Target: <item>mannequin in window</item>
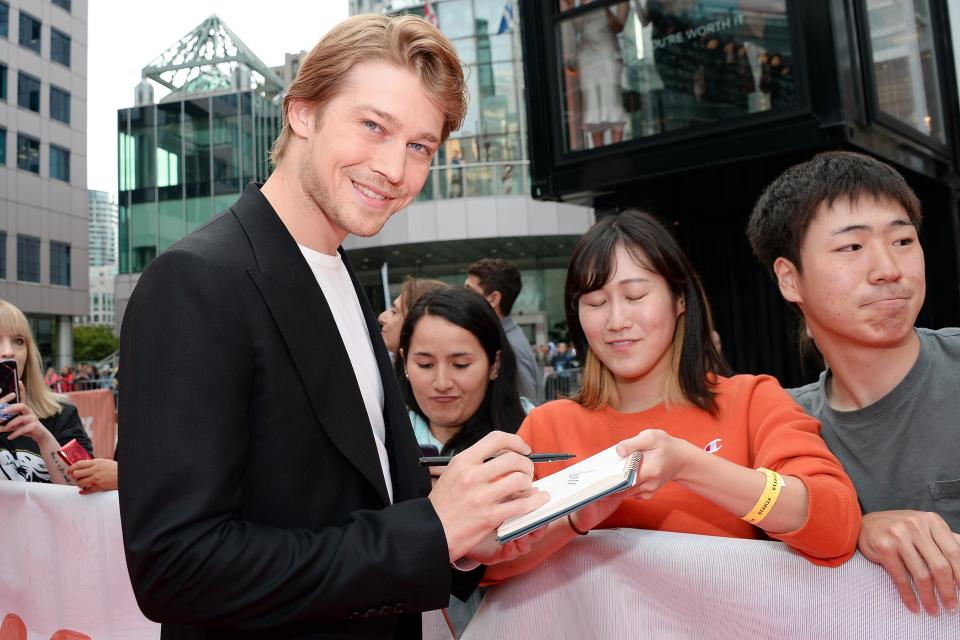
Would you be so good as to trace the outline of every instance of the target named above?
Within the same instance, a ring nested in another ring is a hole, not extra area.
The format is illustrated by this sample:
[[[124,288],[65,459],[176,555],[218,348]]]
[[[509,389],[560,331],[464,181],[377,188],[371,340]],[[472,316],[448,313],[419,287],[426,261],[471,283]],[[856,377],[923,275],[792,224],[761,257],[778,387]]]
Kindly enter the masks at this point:
[[[572,20],[577,36],[576,64],[583,107],[582,129],[589,133],[594,147],[605,145],[604,136],[606,131],[610,129],[610,144],[623,141],[623,131],[627,116],[622,103],[621,75],[623,66],[617,36],[623,30],[629,10],[629,2],[624,2],[613,6],[605,6],[578,16]],[[597,1],[561,0],[561,8],[568,9]]]

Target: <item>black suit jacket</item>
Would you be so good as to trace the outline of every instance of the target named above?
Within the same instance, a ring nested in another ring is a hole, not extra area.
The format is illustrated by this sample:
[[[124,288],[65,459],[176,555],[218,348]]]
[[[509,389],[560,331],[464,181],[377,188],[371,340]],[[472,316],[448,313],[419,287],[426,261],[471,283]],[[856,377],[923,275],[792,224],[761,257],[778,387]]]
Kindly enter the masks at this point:
[[[390,505],[369,422],[349,358],[325,298],[299,248],[257,186],[252,183],[234,206],[164,252],[143,272],[125,311],[121,339],[119,498],[127,562],[138,604],[148,617],[163,623],[163,638],[268,638],[389,637],[419,633],[419,612],[446,606],[451,588],[451,573],[444,532],[427,495],[430,478],[415,462],[419,452],[372,310],[351,271],[375,351],[385,394],[386,443],[392,475],[395,504]]]

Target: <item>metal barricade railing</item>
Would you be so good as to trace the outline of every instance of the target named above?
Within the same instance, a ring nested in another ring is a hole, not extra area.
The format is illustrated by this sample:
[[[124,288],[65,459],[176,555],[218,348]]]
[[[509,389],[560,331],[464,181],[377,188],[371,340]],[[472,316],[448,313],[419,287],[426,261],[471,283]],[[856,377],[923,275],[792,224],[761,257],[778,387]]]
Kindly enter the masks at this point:
[[[544,400],[548,401],[560,398],[567,398],[573,396],[579,391],[581,383],[581,376],[582,370],[579,368],[573,368],[551,373],[546,376],[544,382]]]
[[[74,380],[70,383],[66,383],[59,381],[50,385],[51,389],[56,392],[61,393],[73,391],[85,391],[99,389],[115,389],[115,378],[109,377],[105,378]]]

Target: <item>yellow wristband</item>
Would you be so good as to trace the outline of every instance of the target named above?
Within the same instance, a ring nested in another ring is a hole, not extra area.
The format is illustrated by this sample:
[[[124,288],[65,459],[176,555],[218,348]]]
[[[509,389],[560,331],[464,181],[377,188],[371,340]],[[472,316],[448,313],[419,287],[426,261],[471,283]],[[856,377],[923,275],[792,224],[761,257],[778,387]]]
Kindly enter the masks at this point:
[[[766,485],[756,504],[748,513],[740,518],[753,525],[755,525],[761,522],[769,513],[775,504],[778,498],[784,483],[782,476],[778,473],[765,468],[757,469],[766,475]]]

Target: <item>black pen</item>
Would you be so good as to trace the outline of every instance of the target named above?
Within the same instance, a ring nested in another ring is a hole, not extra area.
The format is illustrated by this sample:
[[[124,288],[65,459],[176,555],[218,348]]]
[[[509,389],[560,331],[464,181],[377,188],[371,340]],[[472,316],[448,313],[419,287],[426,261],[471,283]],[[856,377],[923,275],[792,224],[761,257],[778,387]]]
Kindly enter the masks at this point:
[[[525,456],[533,462],[551,462],[565,460],[576,457],[576,454],[564,453],[533,453]],[[426,456],[419,459],[420,466],[444,466],[449,464],[454,456]],[[490,458],[485,459],[484,463],[494,459],[495,456]]]

